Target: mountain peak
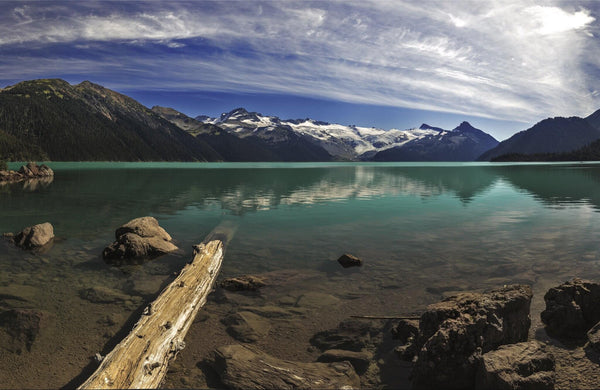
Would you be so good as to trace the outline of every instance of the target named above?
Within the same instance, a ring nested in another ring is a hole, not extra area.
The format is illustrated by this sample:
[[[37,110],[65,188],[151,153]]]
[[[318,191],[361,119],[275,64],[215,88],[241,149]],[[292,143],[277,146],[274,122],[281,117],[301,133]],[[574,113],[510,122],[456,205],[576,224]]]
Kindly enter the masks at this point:
[[[430,130],[441,131],[439,132],[446,131],[443,129],[438,127],[434,127],[429,125],[425,123],[424,123],[418,128],[421,130]]]
[[[235,118],[239,117],[243,117],[248,115],[250,114],[246,109],[242,107],[238,107],[226,113],[222,113],[219,119],[219,122],[223,122],[233,117]]]
[[[238,107],[230,111],[229,114],[247,114],[249,113],[246,109],[242,107]]]
[[[475,129],[469,122],[465,121],[463,121],[459,126],[454,129],[456,132],[456,130],[460,131],[469,130],[473,130]]]

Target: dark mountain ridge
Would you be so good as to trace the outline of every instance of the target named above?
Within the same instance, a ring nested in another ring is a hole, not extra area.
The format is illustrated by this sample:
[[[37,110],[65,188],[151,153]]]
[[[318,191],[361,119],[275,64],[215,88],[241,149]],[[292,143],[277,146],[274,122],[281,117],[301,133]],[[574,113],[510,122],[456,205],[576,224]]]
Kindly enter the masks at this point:
[[[560,154],[570,152],[583,147],[600,138],[600,110],[586,118],[574,117],[566,118],[562,117],[548,118],[539,122],[529,129],[517,133],[494,148],[482,154],[478,159],[482,161],[491,160],[504,155]]]
[[[23,82],[0,90],[0,154],[14,160],[25,154],[31,159],[47,159],[58,161],[102,160],[109,161],[207,161],[222,160],[221,156],[203,141],[195,138],[170,122],[156,114],[133,99],[88,81],[73,86],[61,79],[43,79]]]

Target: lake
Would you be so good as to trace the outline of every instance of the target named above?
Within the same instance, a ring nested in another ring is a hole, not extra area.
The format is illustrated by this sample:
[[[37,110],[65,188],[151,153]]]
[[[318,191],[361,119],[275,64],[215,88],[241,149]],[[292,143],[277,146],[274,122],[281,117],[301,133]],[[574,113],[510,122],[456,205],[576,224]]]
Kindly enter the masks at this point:
[[[215,347],[236,342],[220,320],[236,310],[270,310],[264,336],[253,344],[276,357],[313,362],[320,353],[309,343],[313,333],[334,327],[350,315],[398,316],[419,314],[428,305],[455,291],[491,289],[516,282],[533,285],[532,338],[538,334],[545,290],[575,276],[600,280],[600,164],[376,163],[48,163],[55,173],[53,181],[0,185],[0,232],[16,232],[35,223],[52,222],[56,236],[53,246],[44,253],[29,253],[0,242],[0,309],[31,308],[48,313],[41,330],[29,347],[6,332],[0,332],[0,387],[44,388],[79,385],[94,367],[93,355],[108,352],[129,330],[143,308],[192,256],[192,245],[199,243],[214,227],[226,221],[237,229],[228,245],[219,279],[250,273],[268,278],[270,284],[258,294],[214,293],[192,327],[184,348],[167,378],[168,387],[204,387],[211,384],[202,361]],[[132,218],[153,215],[172,237],[181,251],[142,263],[117,267],[104,263],[101,250],[113,241],[115,229]],[[391,358],[382,351],[380,369],[362,383],[404,387],[407,377],[385,362]],[[94,303],[85,298],[85,290],[99,285],[116,293],[106,302]],[[363,258],[364,267],[344,269],[335,261],[344,252]]]

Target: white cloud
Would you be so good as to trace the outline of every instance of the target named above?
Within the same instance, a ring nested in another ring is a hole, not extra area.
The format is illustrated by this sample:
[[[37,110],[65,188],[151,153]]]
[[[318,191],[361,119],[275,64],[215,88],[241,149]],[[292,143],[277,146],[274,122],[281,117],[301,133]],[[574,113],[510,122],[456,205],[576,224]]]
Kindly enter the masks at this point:
[[[591,74],[584,66],[600,66],[594,56],[599,44],[593,39],[594,11],[580,7],[575,10],[570,3],[523,1],[373,1],[363,0],[339,2],[260,2],[127,3],[120,13],[109,8],[49,7],[46,1],[12,8],[0,22],[0,47],[23,48],[24,52],[13,58],[4,56],[0,60],[7,74],[34,76],[34,69],[43,70],[43,65],[61,67],[68,73],[85,72],[85,62],[92,71],[103,72],[110,67],[113,73],[122,72],[120,88],[193,88],[230,91],[289,93],[363,103],[399,106],[531,122],[547,116],[587,114],[598,108],[600,99],[590,86],[598,83],[598,74]],[[177,49],[178,57],[174,60],[148,50],[140,57],[132,51],[106,52],[107,59],[97,60],[48,58],[35,60],[27,48],[53,42],[69,44],[80,49],[108,42],[145,44],[149,42]],[[7,68],[28,56],[32,57],[32,67]],[[195,44],[199,41],[218,50],[204,51]]]
[[[536,5],[525,9],[524,12],[531,17],[533,23],[539,25],[533,32],[545,35],[565,32],[571,30],[580,30],[596,20],[591,16],[589,10],[583,10],[572,13],[567,12],[562,9],[557,7],[543,6]]]

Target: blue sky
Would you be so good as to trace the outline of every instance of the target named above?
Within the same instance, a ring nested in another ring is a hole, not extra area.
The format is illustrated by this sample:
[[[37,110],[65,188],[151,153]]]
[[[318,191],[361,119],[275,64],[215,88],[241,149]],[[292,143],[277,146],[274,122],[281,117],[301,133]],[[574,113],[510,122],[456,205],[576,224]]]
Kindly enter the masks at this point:
[[[345,124],[405,129],[425,123],[451,129],[465,119],[501,140],[550,116],[586,116],[600,108],[600,47],[599,34],[600,2],[504,0],[500,1],[386,1],[364,0],[358,1],[306,1],[78,2],[35,1],[0,2],[0,88],[27,79],[58,77],[73,83],[89,80],[134,97],[146,106],[160,105],[173,107],[191,116],[203,114],[214,116],[239,106],[284,118],[311,118]]]

